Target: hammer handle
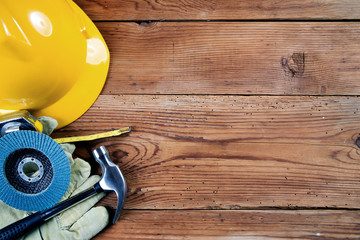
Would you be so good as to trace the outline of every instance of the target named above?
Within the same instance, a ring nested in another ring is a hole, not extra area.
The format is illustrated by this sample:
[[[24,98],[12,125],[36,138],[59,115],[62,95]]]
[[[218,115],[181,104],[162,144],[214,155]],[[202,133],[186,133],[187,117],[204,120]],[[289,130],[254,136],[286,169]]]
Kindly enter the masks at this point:
[[[51,208],[43,211],[41,213],[42,218],[46,221],[55,216],[70,208],[79,203],[82,202],[91,197],[97,193],[101,192],[102,190],[98,182],[94,186],[89,189],[74,196],[64,201],[57,204]]]
[[[9,240],[16,239],[24,235],[24,234],[37,227],[44,223],[44,219],[41,218],[40,212],[31,215],[12,224],[0,230],[0,240]]]
[[[80,193],[75,196],[57,204],[51,208],[33,214],[10,225],[0,230],[0,240],[9,240],[16,239],[31,231],[33,229],[39,226],[48,220],[64,211],[81,202],[102,191],[101,186],[97,183],[92,187],[84,192]]]

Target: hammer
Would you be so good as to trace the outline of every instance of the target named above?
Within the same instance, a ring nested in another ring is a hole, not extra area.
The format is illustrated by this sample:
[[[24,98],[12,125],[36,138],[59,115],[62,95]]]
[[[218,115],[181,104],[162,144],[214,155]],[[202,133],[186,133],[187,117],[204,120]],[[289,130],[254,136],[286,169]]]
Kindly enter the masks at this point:
[[[19,238],[33,229],[39,226],[48,220],[66,210],[100,192],[109,192],[114,191],[117,196],[117,208],[112,223],[115,224],[119,218],[125,200],[127,189],[125,179],[118,166],[111,161],[107,150],[103,145],[92,152],[95,159],[101,166],[103,173],[100,180],[94,186],[83,192],[78,194],[75,196],[57,204],[51,208],[41,211],[35,213],[8,226],[0,230],[0,240],[15,239]]]

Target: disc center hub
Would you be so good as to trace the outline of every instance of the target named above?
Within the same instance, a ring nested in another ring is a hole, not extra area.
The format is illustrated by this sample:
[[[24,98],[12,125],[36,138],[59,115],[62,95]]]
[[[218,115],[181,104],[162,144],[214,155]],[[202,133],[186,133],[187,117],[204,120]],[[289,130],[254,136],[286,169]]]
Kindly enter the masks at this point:
[[[42,163],[37,159],[33,157],[26,157],[20,161],[17,171],[20,177],[24,180],[28,182],[36,182],[40,180],[44,174],[44,168]]]

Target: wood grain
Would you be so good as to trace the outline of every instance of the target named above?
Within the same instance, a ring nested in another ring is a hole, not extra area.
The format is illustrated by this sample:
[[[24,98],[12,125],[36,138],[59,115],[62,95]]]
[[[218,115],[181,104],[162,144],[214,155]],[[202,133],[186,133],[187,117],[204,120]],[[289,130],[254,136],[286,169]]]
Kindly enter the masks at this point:
[[[129,183],[129,188],[126,209],[232,209],[255,208],[306,208],[310,207],[339,208],[360,208],[360,200],[359,152],[355,142],[360,129],[356,127],[359,120],[358,107],[360,99],[356,97],[325,97],[197,96],[126,96],[102,95],[91,109],[80,119],[56,135],[67,135],[85,133],[132,125],[135,131],[126,137],[114,138],[92,142],[90,146],[102,144],[109,146],[112,157],[121,167]],[[113,204],[114,198],[109,197],[107,204]],[[81,152],[80,157],[88,158]]]
[[[297,1],[253,0],[234,1],[172,0],[93,0],[75,0],[97,25],[109,47],[111,55],[110,72],[101,96],[85,115],[69,126],[55,133],[54,138],[102,132],[131,125],[134,129],[129,135],[77,144],[76,156],[89,160],[93,167],[93,173],[100,173],[99,168],[90,157],[90,149],[104,144],[109,148],[113,161],[120,166],[128,182],[128,192],[124,211],[118,223],[103,231],[96,239],[340,239],[359,239],[360,179],[360,129],[359,125],[360,59],[360,2],[356,0]],[[110,193],[99,205],[116,206],[116,196]]]
[[[211,144],[171,140],[171,139],[146,135],[154,140],[143,140],[144,134],[132,136],[119,142],[109,141],[101,143],[107,145],[112,153],[112,158],[122,169],[128,182],[128,193],[125,209],[208,209],[285,208],[310,208],[314,207],[331,208],[360,208],[359,163],[360,158],[357,151],[350,148],[338,147],[309,146],[297,144],[283,144],[255,143],[241,144],[236,141],[230,144],[216,143]],[[112,205],[114,198],[107,202]]]
[[[284,95],[358,95],[360,91],[360,84],[358,80],[360,76],[360,22],[218,22],[161,22],[148,24],[126,23],[113,23],[105,22],[97,24],[108,44],[111,54],[111,62],[109,76],[102,94],[201,94]]]
[[[87,134],[119,128],[131,125],[138,134],[152,134],[173,139],[203,142],[219,142],[230,143],[234,141],[249,143],[255,142],[262,143],[281,143],[290,144],[295,143],[344,147],[356,147],[355,142],[360,132],[358,124],[360,120],[359,110],[360,98],[356,97],[345,97],[327,96],[323,97],[309,96],[213,96],[191,95],[101,95],[90,110],[81,118],[66,128],[56,133],[59,136],[70,136],[74,134]]]
[[[360,239],[359,216],[359,211],[221,211],[212,211],[125,211],[118,223],[100,234],[96,239],[319,239]]]
[[[218,1],[214,0],[185,0],[181,1],[175,0],[149,0],[145,1],[141,0],[97,0],[93,1],[81,0],[74,0],[89,16],[93,20],[190,20],[231,20],[266,19],[270,20],[279,19],[323,19],[358,19],[360,15],[360,5],[359,1],[353,0],[344,0],[340,1],[332,0],[323,1],[309,0],[298,1],[294,0],[281,1],[271,0],[243,0],[241,1],[227,0]]]

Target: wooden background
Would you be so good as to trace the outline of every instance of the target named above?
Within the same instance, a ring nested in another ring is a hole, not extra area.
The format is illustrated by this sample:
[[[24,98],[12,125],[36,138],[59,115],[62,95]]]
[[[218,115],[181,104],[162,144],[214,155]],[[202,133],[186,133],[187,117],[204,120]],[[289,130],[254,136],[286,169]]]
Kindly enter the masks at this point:
[[[96,24],[108,45],[111,55],[111,62],[107,82],[99,98],[87,113],[77,121],[58,132],[55,136],[70,136],[102,132],[127,126],[133,126],[133,132],[127,136],[100,140],[79,147],[78,156],[89,159],[88,148],[101,144],[108,146],[113,159],[122,169],[128,183],[128,193],[124,211],[119,222],[103,231],[96,239],[285,239],[289,238],[310,239],[360,239],[360,139],[357,143],[360,131],[360,0],[290,0],[286,1],[268,0],[93,0],[75,0]],[[111,194],[102,201],[103,205],[114,206],[116,197]]]

